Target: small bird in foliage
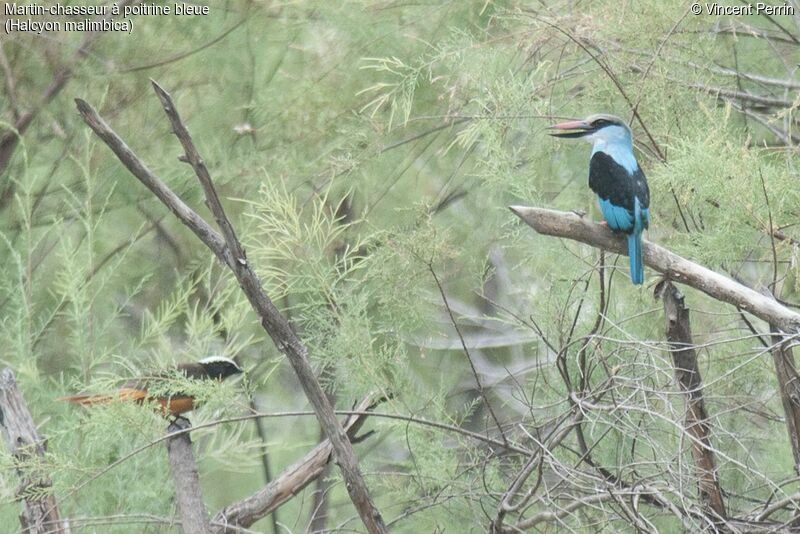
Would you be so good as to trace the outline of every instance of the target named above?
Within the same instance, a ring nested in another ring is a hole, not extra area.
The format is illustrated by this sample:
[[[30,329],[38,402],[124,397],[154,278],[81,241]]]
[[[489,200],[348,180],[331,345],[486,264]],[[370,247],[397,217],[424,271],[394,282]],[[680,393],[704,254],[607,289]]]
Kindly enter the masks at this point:
[[[153,401],[159,405],[162,411],[176,417],[195,408],[195,398],[191,395],[178,392],[167,395],[151,394],[150,390],[156,384],[178,373],[191,380],[223,380],[231,376],[242,373],[243,369],[233,360],[222,356],[211,356],[195,362],[177,364],[174,368],[157,376],[133,379],[120,386],[115,393],[107,394],[79,394],[60,398],[60,400],[86,405],[91,405],[119,401],[130,401],[139,403]]]
[[[644,269],[642,243],[642,232],[649,227],[649,190],[646,178],[635,158],[631,129],[623,120],[615,116],[604,114],[596,114],[582,120],[573,120],[552,125],[550,129],[563,130],[549,135],[562,138],[583,138],[593,143],[589,172],[589,186],[596,194],[606,223],[613,231],[627,233],[627,246],[630,263],[630,276],[633,284],[642,284],[644,280]]]

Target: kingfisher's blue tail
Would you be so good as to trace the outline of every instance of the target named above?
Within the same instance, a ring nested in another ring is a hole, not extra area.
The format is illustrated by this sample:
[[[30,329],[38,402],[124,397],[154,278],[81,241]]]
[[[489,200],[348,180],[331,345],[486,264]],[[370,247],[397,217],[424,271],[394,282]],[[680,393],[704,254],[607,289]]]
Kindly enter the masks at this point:
[[[632,284],[642,284],[644,281],[644,270],[641,231],[634,230],[634,232],[628,235],[627,241],[628,245],[628,251],[630,263],[630,273]]]
[[[638,285],[644,283],[644,269],[642,243],[642,239],[641,235],[643,230],[647,225],[649,214],[648,210],[642,210],[637,196],[634,200],[634,218],[633,231],[628,236],[627,242],[630,265],[630,274],[632,283]]]

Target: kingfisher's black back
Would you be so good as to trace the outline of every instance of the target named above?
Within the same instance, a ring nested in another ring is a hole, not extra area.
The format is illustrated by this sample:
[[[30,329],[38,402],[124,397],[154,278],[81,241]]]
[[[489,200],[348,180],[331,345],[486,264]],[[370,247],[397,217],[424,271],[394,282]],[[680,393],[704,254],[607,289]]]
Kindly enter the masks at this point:
[[[649,208],[650,196],[646,178],[638,164],[632,174],[609,155],[602,151],[597,151],[592,156],[590,161],[589,186],[599,197],[602,210],[607,221],[612,229],[629,233],[634,231],[635,198],[638,198],[641,210],[646,214],[642,219],[643,228],[647,228],[649,221]]]

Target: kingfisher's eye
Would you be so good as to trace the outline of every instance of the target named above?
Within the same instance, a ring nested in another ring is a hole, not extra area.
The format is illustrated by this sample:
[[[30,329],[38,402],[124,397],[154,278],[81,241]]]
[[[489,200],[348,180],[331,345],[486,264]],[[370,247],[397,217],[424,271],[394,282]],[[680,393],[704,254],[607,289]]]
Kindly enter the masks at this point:
[[[593,127],[598,128],[603,127],[611,123],[608,120],[604,119],[596,119],[592,124]]]

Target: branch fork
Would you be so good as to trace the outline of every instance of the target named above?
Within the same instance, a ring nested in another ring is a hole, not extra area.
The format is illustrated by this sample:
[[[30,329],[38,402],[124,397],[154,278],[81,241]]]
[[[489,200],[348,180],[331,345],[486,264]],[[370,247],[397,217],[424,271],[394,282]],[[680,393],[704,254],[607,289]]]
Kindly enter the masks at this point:
[[[332,407],[315,375],[308,358],[309,350],[297,336],[289,322],[284,318],[264,290],[259,279],[247,260],[244,250],[225,212],[208,171],[186,127],[180,117],[169,93],[152,80],[153,87],[172,126],[172,130],[183,146],[186,159],[193,169],[204,191],[206,202],[214,217],[221,235],[181,199],[157,176],[140,159],[110,127],[92,106],[80,99],[76,99],[77,108],[84,121],[113,152],[131,173],[158,197],[161,202],[185,225],[234,273],[240,286],[258,315],[262,326],[272,339],[277,349],[288,358],[304,390],[331,445],[336,462],[341,469],[348,493],[368,532],[375,534],[386,532],[386,528],[380,513],[373,503],[351,444],[342,425],[336,417]]]

